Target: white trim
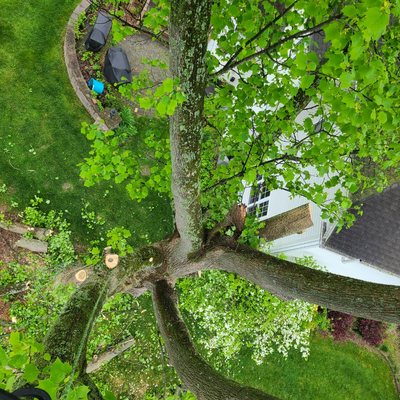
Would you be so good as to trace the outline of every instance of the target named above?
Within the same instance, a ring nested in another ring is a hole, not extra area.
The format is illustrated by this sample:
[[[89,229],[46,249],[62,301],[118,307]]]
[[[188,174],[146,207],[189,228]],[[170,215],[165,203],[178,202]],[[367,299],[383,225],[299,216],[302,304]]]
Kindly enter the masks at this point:
[[[306,241],[302,241],[302,242],[290,245],[282,246],[272,247],[270,251],[274,254],[300,249],[305,249],[309,247],[319,246],[319,238],[315,239],[313,239]]]

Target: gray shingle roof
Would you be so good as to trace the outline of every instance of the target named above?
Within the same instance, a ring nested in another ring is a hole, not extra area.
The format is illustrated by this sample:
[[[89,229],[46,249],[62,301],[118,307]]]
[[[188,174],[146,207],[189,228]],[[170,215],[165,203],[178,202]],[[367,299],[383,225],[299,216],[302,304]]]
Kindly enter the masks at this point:
[[[396,183],[381,193],[370,196],[363,200],[363,215],[358,217],[356,221],[350,229],[343,229],[340,233],[333,232],[324,244],[324,246],[345,255],[385,270],[400,276],[400,184]]]

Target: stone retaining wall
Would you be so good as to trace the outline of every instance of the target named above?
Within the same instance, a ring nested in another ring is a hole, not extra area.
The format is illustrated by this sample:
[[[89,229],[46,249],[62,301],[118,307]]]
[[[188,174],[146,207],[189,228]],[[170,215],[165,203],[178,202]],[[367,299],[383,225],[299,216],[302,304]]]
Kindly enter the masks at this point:
[[[89,0],[83,0],[75,9],[71,15],[67,25],[64,42],[64,57],[70,81],[77,95],[87,111],[102,130],[109,130],[109,128],[102,122],[104,118],[99,111],[97,107],[93,102],[93,98],[90,90],[80,70],[79,62],[77,56],[76,50],[74,29],[79,16],[83,12],[88,8],[90,4]]]

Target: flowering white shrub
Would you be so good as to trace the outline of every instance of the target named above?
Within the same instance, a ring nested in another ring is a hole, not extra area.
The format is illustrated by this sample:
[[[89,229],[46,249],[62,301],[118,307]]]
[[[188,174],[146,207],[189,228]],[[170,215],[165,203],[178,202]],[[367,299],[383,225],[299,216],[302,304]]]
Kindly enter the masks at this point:
[[[264,290],[235,275],[217,271],[206,271],[197,279],[182,279],[178,285],[180,292],[180,309],[195,322],[198,328],[194,334],[201,336],[196,338],[208,351],[209,355],[215,355],[218,362],[224,362],[231,359],[244,348],[252,348],[252,357],[257,364],[261,364],[264,358],[269,354],[276,352],[286,358],[291,349],[297,349],[305,359],[309,354],[309,342],[311,333],[316,327],[325,325],[326,319],[325,315],[318,312],[318,307],[300,300],[286,301],[281,300]]]

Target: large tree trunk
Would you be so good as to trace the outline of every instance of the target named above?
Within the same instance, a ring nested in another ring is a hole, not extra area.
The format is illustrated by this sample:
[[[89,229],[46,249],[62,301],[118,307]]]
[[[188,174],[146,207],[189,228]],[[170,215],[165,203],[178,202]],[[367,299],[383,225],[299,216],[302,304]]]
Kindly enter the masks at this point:
[[[177,372],[187,388],[196,395],[198,400],[272,400],[276,398],[255,389],[243,386],[226,378],[217,372],[209,365],[204,360],[197,352],[192,342],[188,331],[183,321],[180,316],[176,303],[176,295],[173,288],[164,279],[155,283],[153,291],[153,302],[158,325],[168,353],[170,361],[174,366]]]
[[[309,268],[254,250],[245,246],[236,245],[233,249],[222,245],[213,248],[202,254],[198,260],[188,263],[178,263],[176,259],[170,269],[171,276],[177,278],[204,269],[217,269],[236,273],[266,290],[280,297],[301,299],[312,303],[361,317],[399,324],[400,320],[400,287],[374,283],[355,279]]]
[[[207,73],[205,61],[212,0],[172,0],[169,31],[170,39],[170,69],[173,77],[178,78],[186,100],[182,105],[178,107],[170,122],[170,130],[172,169],[172,191],[174,200],[176,224],[186,253],[199,249],[203,240],[203,236],[201,216],[200,187],[201,137],[205,90]]]

